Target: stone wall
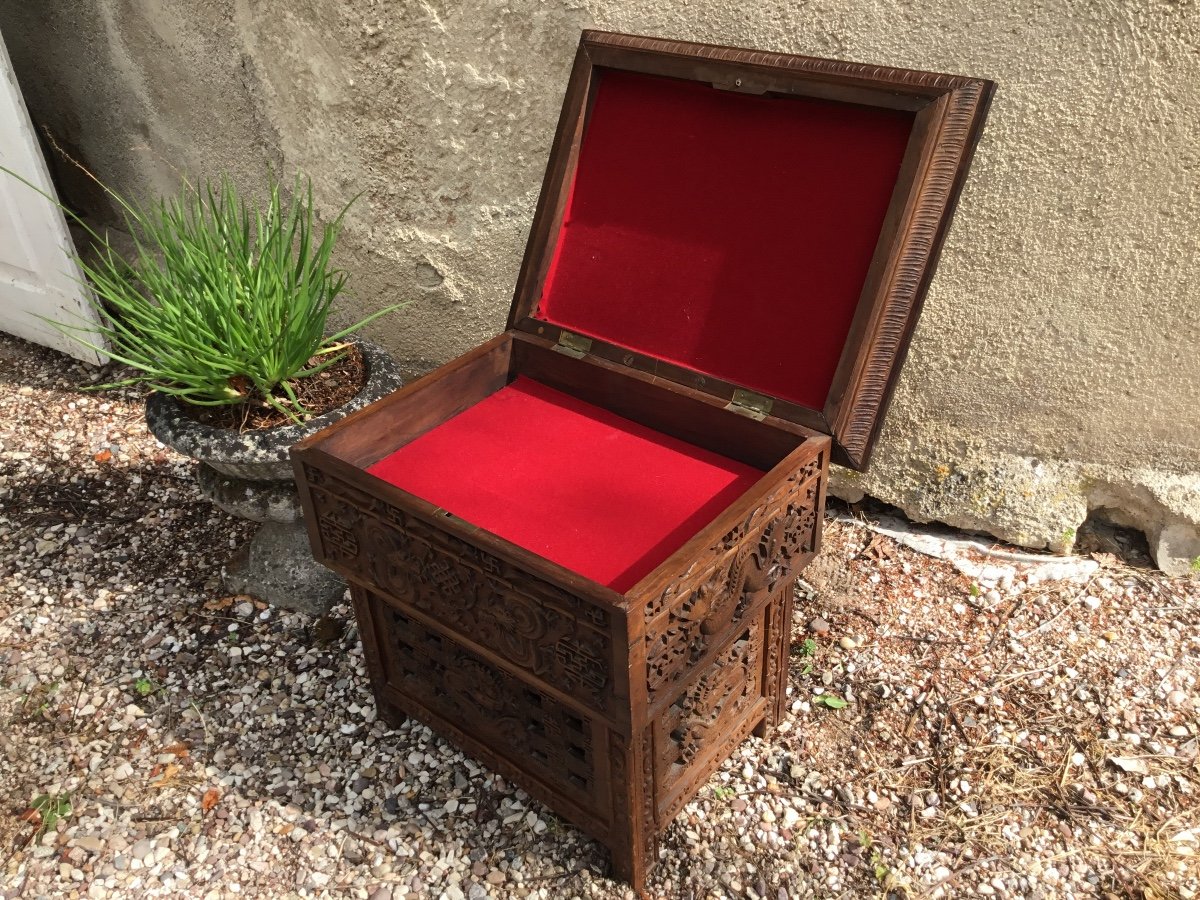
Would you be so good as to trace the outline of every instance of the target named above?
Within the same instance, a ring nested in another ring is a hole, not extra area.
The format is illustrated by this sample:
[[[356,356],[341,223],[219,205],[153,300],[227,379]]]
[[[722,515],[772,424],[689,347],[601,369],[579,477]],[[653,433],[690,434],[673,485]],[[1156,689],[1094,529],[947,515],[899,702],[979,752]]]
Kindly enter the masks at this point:
[[[408,310],[368,329],[413,372],[427,370],[502,329],[579,29],[596,27],[993,77],[1001,87],[870,474],[838,479],[844,496],[868,493],[903,507],[912,516],[979,529],[1028,546],[1065,549],[1091,509],[1145,529],[1162,565],[1180,571],[1200,554],[1200,282],[1200,13],[1194,0],[1026,0],[1000,5],[957,0],[821,0],[732,4],[718,0],[512,0],[506,3],[200,0],[0,0],[0,25],[34,118],[101,177],[137,197],[173,188],[179,175],[230,172],[244,183],[261,183],[266,168],[312,175],[322,209],[330,215],[358,192],[340,253],[355,291],[339,314],[346,320],[397,298],[413,301]],[[67,196],[94,214],[103,204],[83,178],[59,166]]]

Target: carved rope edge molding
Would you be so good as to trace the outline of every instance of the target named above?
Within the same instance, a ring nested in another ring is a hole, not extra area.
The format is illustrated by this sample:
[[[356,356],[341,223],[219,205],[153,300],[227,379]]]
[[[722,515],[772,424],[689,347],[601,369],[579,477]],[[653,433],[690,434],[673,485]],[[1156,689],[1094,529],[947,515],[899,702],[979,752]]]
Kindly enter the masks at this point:
[[[959,89],[979,82],[969,77],[774,52],[733,48],[715,45],[587,30],[584,34],[585,45],[621,48],[705,60],[829,76],[869,82],[881,87],[905,86],[941,92]]]
[[[861,464],[888,393],[893,368],[899,363],[898,354],[909,330],[910,320],[938,245],[947,209],[954,195],[963,157],[967,151],[983,96],[984,81],[968,80],[950,95],[948,108],[935,139],[934,150],[915,200],[915,207],[909,226],[904,232],[903,241],[877,326],[868,343],[869,355],[849,403],[846,424],[835,436],[852,459]]]

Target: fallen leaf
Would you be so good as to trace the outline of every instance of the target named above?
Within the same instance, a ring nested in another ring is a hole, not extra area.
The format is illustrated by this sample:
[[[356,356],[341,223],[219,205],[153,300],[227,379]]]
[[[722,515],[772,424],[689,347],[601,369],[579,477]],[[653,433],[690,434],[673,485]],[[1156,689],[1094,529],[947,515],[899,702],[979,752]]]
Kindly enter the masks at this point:
[[[346,625],[344,620],[328,616],[324,616],[313,625],[312,635],[316,643],[320,645],[326,645],[338,639],[344,632]]]
[[[229,378],[227,384],[236,392],[243,395],[247,395],[252,391],[254,386],[250,379],[244,375],[234,375]]]
[[[186,758],[189,754],[189,748],[184,742],[177,742],[163,748],[161,752],[172,754],[180,758]]]
[[[94,460],[99,463],[106,463],[112,459],[112,452],[108,449],[104,449],[94,455]]]
[[[843,708],[848,705],[848,701],[842,698],[827,694],[822,694],[814,698],[815,702],[834,710]]]
[[[895,549],[884,535],[876,534],[865,549],[862,551],[862,555],[870,557],[878,560],[889,559],[895,556]]]
[[[220,793],[216,788],[211,788],[203,794],[201,801],[201,808],[206,813],[216,806],[220,798]]]
[[[19,820],[32,823],[36,825],[40,824],[42,817],[41,813],[36,808],[28,807],[18,815]]]
[[[207,610],[221,610],[226,609],[233,605],[236,598],[232,596],[228,596],[208,601],[203,604],[203,608]]]
[[[1149,775],[1149,767],[1144,759],[1133,757],[1110,757],[1109,762],[1126,773],[1145,775]]]
[[[151,782],[151,787],[161,789],[172,786],[176,782],[176,777],[181,770],[180,766],[173,764],[168,764],[162,772],[161,776],[157,781]]]

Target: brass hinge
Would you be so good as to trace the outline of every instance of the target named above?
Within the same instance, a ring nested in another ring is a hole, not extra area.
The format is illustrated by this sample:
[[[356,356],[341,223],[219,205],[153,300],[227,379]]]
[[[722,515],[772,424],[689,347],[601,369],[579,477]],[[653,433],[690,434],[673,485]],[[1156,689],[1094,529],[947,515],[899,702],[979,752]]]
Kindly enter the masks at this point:
[[[591,349],[593,340],[565,331],[560,332],[554,350],[574,358],[583,358]]]
[[[773,399],[744,389],[735,389],[731,402],[724,408],[761,421],[770,413],[773,406]]]

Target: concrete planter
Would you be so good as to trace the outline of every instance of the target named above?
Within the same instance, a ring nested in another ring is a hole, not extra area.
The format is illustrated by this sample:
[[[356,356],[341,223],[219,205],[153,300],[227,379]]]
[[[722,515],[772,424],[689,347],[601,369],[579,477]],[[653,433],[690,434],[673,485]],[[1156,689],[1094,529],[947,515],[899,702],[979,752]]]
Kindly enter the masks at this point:
[[[357,339],[367,373],[367,383],[355,398],[338,408],[302,424],[239,433],[198,423],[186,415],[179,400],[156,392],[147,401],[146,417],[149,429],[163,443],[199,462],[198,484],[204,496],[234,516],[262,523],[251,542],[223,568],[224,587],[232,593],[245,593],[279,606],[320,616],[344,595],[345,582],[313,560],[302,521],[288,451],[295,443],[393,391],[403,383],[397,366],[379,346]]]

